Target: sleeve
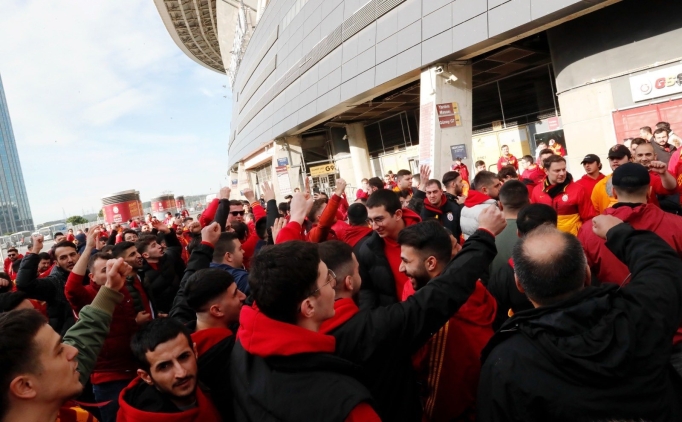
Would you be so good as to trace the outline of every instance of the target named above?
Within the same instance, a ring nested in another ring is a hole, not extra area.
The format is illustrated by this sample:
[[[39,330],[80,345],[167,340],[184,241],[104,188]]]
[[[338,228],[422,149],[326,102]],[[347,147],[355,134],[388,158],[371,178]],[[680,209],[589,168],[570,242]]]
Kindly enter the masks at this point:
[[[186,287],[187,281],[195,272],[201,269],[209,268],[213,257],[213,245],[203,242],[194,248],[191,255],[182,279],[180,283],[179,289],[174,299],[172,308],[169,313],[169,317],[175,318],[184,323],[196,320],[196,314],[189,306],[184,295],[184,291]]]
[[[301,225],[297,222],[293,221],[289,221],[280,231],[277,236],[275,243],[278,244],[283,243],[289,241],[300,240],[304,240],[304,239],[301,233],[302,229]]]
[[[626,263],[631,273],[631,282],[620,291],[634,304],[649,312],[662,314],[661,323],[666,324],[663,335],[670,336],[670,340],[682,321],[682,285],[679,281],[679,274],[682,274],[682,263],[677,254],[669,245],[653,232],[636,230],[627,224],[622,223],[612,228],[608,233],[606,245],[622,262]]]
[[[107,241],[107,245],[113,246],[116,245],[117,241],[118,232],[116,230],[112,230],[112,232],[109,236]]]
[[[583,222],[587,221],[594,217],[598,215],[592,203],[591,198],[586,189],[579,185],[581,190],[580,197],[580,201],[578,205],[580,217]]]
[[[367,402],[362,402],[352,409],[349,415],[345,418],[344,422],[381,422],[381,419],[371,406]]]
[[[502,157],[500,157],[497,162],[497,168],[498,172],[501,171],[502,165],[501,166]]]
[[[84,276],[71,272],[68,277],[65,287],[64,293],[72,308],[78,314],[83,307],[90,304],[94,298],[89,294],[83,283]]]
[[[31,254],[22,260],[16,279],[16,283],[17,289],[24,292],[31,298],[43,301],[53,301],[56,297],[58,292],[53,282],[54,277],[50,276],[45,278],[37,279],[37,270],[40,259],[39,254]]]
[[[81,384],[85,385],[94,367],[109,330],[115,306],[123,301],[123,295],[103,285],[91,305],[86,306],[81,310],[79,320],[64,334],[63,343],[75,347],[78,351],[78,368]]]
[[[214,215],[213,222],[217,222],[221,228],[221,232],[224,232],[226,228],[227,220],[230,208],[228,199],[220,199],[216,208]],[[203,213],[202,216],[203,219]]]
[[[334,194],[329,201],[319,220],[318,225],[310,231],[309,236],[311,243],[319,243],[327,240],[327,238],[336,215],[341,199],[338,195]]]
[[[267,210],[266,211],[266,216],[267,220],[266,225],[267,228],[271,228],[274,224],[275,220],[280,217],[279,212],[278,206],[276,200],[269,200],[266,205]]]
[[[364,246],[368,239],[364,242],[359,242],[354,249],[354,252],[359,264],[359,271],[362,282],[358,296],[358,306],[361,310],[366,309],[375,309],[378,305],[378,295],[374,287],[372,278],[370,277],[369,270],[373,265],[373,259],[366,257],[373,252]]]
[[[206,226],[211,224],[214,219],[216,212],[220,202],[219,198],[214,198],[208,205],[204,211],[201,215],[199,221],[202,227],[202,228]]]
[[[256,203],[252,204],[252,212],[254,216],[254,221],[258,221],[259,219],[267,217],[266,216],[266,212],[262,205],[259,203]]]
[[[674,189],[670,190],[666,189],[663,185],[663,183],[661,177],[657,175],[657,177],[653,177],[651,180],[652,191],[657,195],[673,195],[677,192]]]

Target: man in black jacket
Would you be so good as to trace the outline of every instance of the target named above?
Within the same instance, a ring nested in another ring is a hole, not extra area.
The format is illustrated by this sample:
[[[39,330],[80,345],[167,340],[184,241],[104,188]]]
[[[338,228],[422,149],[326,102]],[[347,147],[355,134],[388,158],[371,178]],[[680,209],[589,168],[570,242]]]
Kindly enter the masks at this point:
[[[142,277],[143,286],[148,293],[156,311],[160,313],[168,313],[171,309],[174,298],[177,292],[184,269],[184,263],[182,259],[182,246],[173,230],[159,221],[153,221],[154,228],[164,235],[166,246],[165,253],[154,235],[146,235],[136,242],[135,246],[143,258]]]
[[[495,254],[494,235],[501,232],[506,223],[500,211],[493,207],[482,213],[482,224],[480,230],[467,241],[463,248],[444,270],[442,275],[432,280],[404,302],[372,310],[359,309],[352,297],[360,290],[362,282],[357,260],[349,247],[341,242],[326,242],[319,245],[320,257],[336,276],[335,316],[323,323],[320,332],[330,334],[337,339],[335,354],[364,367],[362,381],[369,389],[375,401],[375,408],[383,421],[421,421],[421,405],[419,401],[419,391],[411,365],[411,355],[427,342],[459,309],[468,300],[483,269],[488,266]],[[447,255],[450,256],[450,238],[440,227]],[[410,228],[416,230],[421,225],[435,223],[420,223]]]
[[[502,326],[483,352],[484,363],[479,386],[479,421],[519,421],[682,420],[682,382],[670,363],[672,338],[682,319],[682,285],[679,281],[682,263],[674,250],[654,233],[635,230],[615,217],[602,214],[592,220],[594,233],[607,240],[606,246],[629,267],[632,276],[629,284],[621,288],[616,285],[589,286],[591,275],[580,243],[575,237],[547,226],[538,227],[516,245],[513,255],[518,284],[536,308],[517,314]]]
[[[424,200],[424,206],[421,212],[421,216],[422,220],[435,219],[444,227],[450,230],[457,240],[461,237],[460,217],[461,207],[457,202],[451,200],[445,195],[440,181],[433,179],[429,179],[425,185],[425,191],[426,197]]]
[[[33,239],[33,252],[22,259],[16,280],[17,289],[26,293],[28,297],[47,302],[47,309],[50,326],[62,336],[74,323],[73,313],[64,293],[64,289],[69,274],[79,258],[76,245],[71,242],[63,241],[53,247],[56,264],[48,277],[38,278],[37,270],[41,259],[40,252],[43,247],[43,235],[35,235]]]

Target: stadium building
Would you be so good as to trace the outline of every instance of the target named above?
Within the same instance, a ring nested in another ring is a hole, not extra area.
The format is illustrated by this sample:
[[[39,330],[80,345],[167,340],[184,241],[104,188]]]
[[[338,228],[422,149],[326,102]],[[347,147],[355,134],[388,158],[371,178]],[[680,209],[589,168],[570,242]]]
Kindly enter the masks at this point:
[[[448,170],[457,155],[471,168],[475,160],[483,160],[493,170],[503,143],[517,156],[534,155],[537,143],[553,139],[564,147],[570,168],[576,178],[582,174],[581,159],[593,152],[605,160],[609,147],[638,135],[640,127],[667,121],[682,134],[682,9],[668,0],[168,0],[154,0],[171,37],[188,56],[207,68],[227,75],[232,91],[232,115],[229,139],[229,173],[234,187],[272,180],[282,196],[301,185],[307,174],[320,189],[330,189],[339,176],[356,188],[363,177],[380,176],[406,167],[416,173],[420,164],[430,164],[437,176]]]

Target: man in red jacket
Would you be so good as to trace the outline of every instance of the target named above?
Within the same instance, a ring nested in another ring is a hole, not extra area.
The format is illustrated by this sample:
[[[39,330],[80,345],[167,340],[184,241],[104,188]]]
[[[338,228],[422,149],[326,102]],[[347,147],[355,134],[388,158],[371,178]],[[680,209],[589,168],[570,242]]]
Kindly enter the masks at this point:
[[[12,268],[12,264],[18,260],[23,259],[23,255],[19,254],[18,250],[13,247],[7,250],[7,257],[4,261],[4,269],[5,273],[9,275],[13,282],[16,278],[16,272]]]
[[[424,420],[444,421],[457,420],[476,421],[476,395],[480,370],[480,353],[494,333],[492,327],[496,314],[496,301],[479,280],[473,293],[454,316],[414,355],[414,364],[423,387]],[[416,291],[422,289],[428,282],[442,273],[452,258],[451,240],[447,233],[430,221],[404,229],[399,235],[398,242],[401,246],[401,271],[407,275]]]
[[[508,145],[503,145],[501,148],[501,156],[498,160],[497,165],[498,172],[505,166],[509,165],[513,166],[518,171],[518,162],[517,158],[510,153]]]
[[[235,399],[235,419],[261,421],[300,420],[379,421],[378,416],[370,404],[370,392],[351,375],[353,364],[334,355],[335,337],[319,333],[322,323],[334,316],[335,276],[320,259],[316,244],[293,241],[262,250],[254,259],[249,281],[253,284],[252,296],[256,303],[251,307],[243,307],[240,319],[240,327],[231,357],[231,382]]]
[[[581,162],[586,173],[582,178],[575,182],[583,187],[590,197],[595,186],[598,182],[606,177],[606,176],[601,173],[602,165],[598,156],[594,154],[587,154]]]
[[[371,233],[372,231],[367,222],[368,214],[366,206],[361,203],[354,203],[349,207],[348,212],[349,228],[344,232],[344,236],[340,240],[353,247],[362,239]]]
[[[101,422],[115,422],[118,409],[118,397],[120,393],[134,377],[137,367],[130,348],[130,342],[138,327],[145,320],[141,313],[137,313],[134,308],[132,298],[125,286],[118,292],[124,295],[124,300],[116,306],[109,331],[90,378],[96,402],[107,403],[100,408]],[[65,287],[65,295],[76,315],[83,307],[91,304],[101,287],[107,282],[106,266],[107,260],[111,259],[111,255],[100,253],[91,255],[99,235],[99,230],[95,229],[89,231],[85,247],[68,277]],[[82,284],[87,270],[89,273],[89,285]]]
[[[117,422],[219,422],[221,418],[211,399],[204,393],[197,380],[197,351],[189,329],[180,322],[172,318],[162,318],[151,321],[141,328],[133,338],[131,348],[138,362],[137,376],[119,395],[119,409]]]

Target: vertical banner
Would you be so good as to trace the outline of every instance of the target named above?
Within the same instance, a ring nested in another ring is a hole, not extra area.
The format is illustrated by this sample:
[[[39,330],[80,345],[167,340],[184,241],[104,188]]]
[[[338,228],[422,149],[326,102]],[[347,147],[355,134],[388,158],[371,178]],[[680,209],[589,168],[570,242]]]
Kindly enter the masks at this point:
[[[434,121],[435,115],[433,102],[430,102],[420,107],[419,148],[419,165],[433,165],[434,149]]]
[[[281,166],[277,166],[276,169],[277,180],[279,185],[279,193],[282,195],[290,195],[292,192],[287,165],[283,165]]]

